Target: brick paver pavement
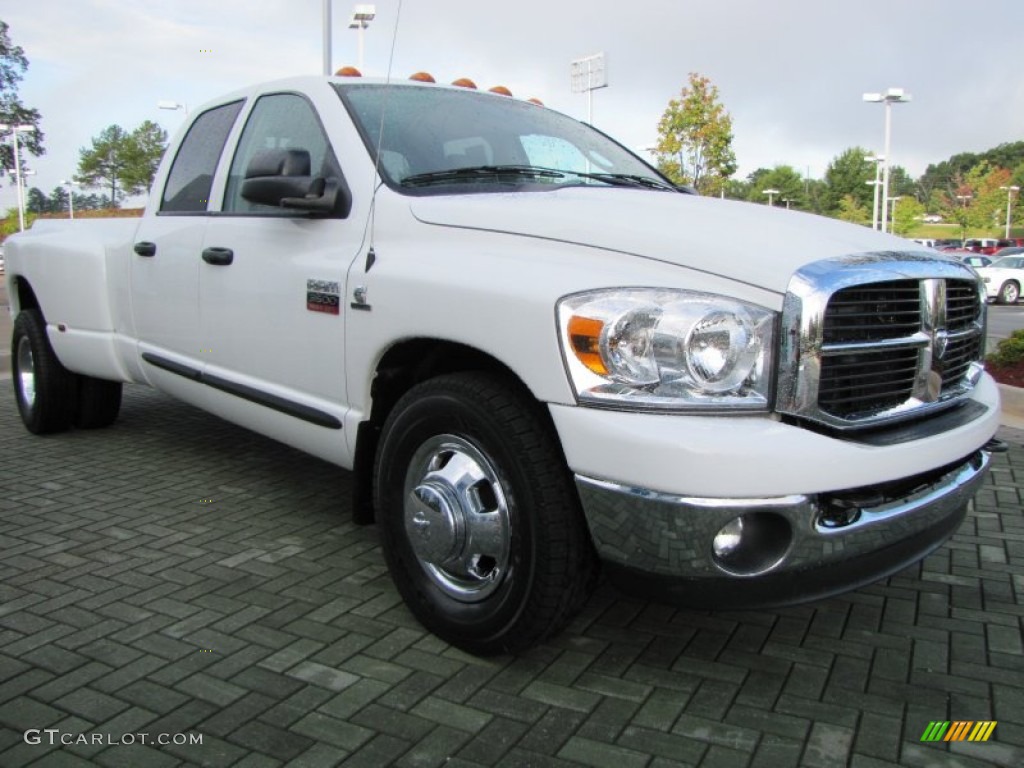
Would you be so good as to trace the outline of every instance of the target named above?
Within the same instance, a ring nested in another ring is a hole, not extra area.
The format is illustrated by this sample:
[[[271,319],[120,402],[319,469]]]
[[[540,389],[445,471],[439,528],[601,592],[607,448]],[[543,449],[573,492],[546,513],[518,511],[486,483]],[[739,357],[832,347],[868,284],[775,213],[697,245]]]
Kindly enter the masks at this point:
[[[356,527],[347,518],[348,477],[339,470],[142,388],[127,387],[122,419],[112,429],[39,438],[28,435],[18,423],[8,380],[0,385],[0,766],[410,766],[791,766],[1024,766],[1024,524],[1021,500],[1024,446],[997,458],[989,483],[954,540],[922,563],[883,583],[838,599],[777,611],[695,613],[625,598],[603,585],[567,632],[519,658],[476,659],[426,634],[405,610],[387,576],[374,527]],[[998,720],[992,739],[986,743],[921,744],[922,732],[934,720]],[[141,745],[139,734],[202,735],[202,745]],[[134,745],[107,744],[131,733]]]

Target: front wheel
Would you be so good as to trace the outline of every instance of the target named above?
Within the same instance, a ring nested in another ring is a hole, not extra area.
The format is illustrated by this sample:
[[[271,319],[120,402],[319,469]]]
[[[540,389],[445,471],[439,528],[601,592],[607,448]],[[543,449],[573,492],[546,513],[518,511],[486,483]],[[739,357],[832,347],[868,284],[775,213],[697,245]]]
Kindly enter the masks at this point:
[[[596,560],[572,481],[550,426],[537,402],[503,379],[477,372],[442,376],[415,386],[397,403],[385,425],[376,460],[375,501],[389,571],[406,603],[421,623],[444,640],[472,653],[485,654],[520,651],[560,630],[582,603],[592,582]]]
[[[1000,288],[998,299],[999,303],[1004,304],[1014,304],[1018,301],[1020,294],[1020,287],[1018,283],[1014,281],[1007,281]]]
[[[24,425],[31,433],[42,434],[64,431],[72,425],[76,415],[78,394],[76,376],[65,368],[57,358],[47,338],[45,322],[41,313],[36,309],[20,311],[15,320],[12,337],[12,373],[18,409]]]

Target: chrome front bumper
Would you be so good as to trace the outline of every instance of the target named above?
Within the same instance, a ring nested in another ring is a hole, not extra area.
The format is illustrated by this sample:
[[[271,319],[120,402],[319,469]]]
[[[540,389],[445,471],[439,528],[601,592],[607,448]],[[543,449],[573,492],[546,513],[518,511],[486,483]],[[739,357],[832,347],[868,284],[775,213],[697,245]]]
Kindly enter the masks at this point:
[[[695,498],[669,495],[577,475],[576,481],[594,544],[613,579],[621,584],[638,583],[649,598],[672,600],[692,605],[767,606],[820,598],[876,581],[923,558],[952,535],[964,517],[967,504],[985,479],[991,456],[982,449],[956,465],[905,481],[835,493],[751,499]],[[723,528],[739,517],[747,522],[739,546],[724,555],[712,544]]]

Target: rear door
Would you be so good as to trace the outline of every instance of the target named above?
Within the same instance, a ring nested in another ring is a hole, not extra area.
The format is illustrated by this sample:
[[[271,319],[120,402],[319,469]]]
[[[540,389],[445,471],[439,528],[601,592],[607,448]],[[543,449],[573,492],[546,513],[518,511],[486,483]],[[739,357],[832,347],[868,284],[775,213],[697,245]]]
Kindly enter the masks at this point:
[[[196,117],[180,145],[167,178],[157,213],[143,218],[137,231],[131,268],[132,308],[141,353],[149,365],[144,368],[148,377],[155,367],[190,366],[200,369],[203,363],[202,357],[199,282],[203,237],[207,226],[210,190],[222,150],[244,102],[237,101],[207,110]]]

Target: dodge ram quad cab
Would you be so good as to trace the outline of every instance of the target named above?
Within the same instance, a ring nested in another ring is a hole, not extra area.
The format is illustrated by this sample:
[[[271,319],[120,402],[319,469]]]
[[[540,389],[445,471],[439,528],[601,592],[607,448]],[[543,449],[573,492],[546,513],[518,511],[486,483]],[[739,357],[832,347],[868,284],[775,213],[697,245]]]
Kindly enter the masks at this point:
[[[507,96],[431,84],[320,77],[289,79],[239,91],[197,109],[165,155],[143,218],[40,223],[8,242],[7,280],[13,316],[13,383],[21,418],[32,433],[108,426],[117,418],[123,381],[144,384],[354,472],[355,519],[376,522],[391,575],[413,615],[440,637],[474,653],[515,652],[559,631],[580,607],[600,566],[616,582],[656,600],[708,606],[763,606],[819,598],[875,581],[921,559],[955,532],[986,472],[999,418],[998,390],[983,368],[985,290],[971,269],[899,238],[813,215],[689,194],[603,133],[555,111]]]

